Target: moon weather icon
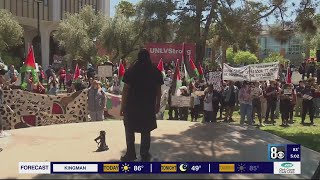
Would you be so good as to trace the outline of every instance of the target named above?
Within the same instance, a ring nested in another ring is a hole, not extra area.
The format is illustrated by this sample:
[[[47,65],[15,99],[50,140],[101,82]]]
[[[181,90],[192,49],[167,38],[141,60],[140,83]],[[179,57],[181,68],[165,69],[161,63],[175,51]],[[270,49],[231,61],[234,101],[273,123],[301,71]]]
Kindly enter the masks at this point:
[[[188,168],[188,165],[185,163],[181,163],[179,166],[179,170],[182,172],[187,172]]]

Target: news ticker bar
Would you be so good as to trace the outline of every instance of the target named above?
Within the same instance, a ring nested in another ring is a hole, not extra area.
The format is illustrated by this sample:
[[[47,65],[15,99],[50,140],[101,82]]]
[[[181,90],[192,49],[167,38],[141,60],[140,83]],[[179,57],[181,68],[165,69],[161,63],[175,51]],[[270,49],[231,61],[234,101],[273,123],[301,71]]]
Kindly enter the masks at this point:
[[[301,174],[301,166],[300,162],[147,162],[78,162],[19,162],[19,173],[38,174],[85,173],[98,173],[121,174],[148,174],[171,173],[203,174],[214,173],[235,173],[258,174]]]

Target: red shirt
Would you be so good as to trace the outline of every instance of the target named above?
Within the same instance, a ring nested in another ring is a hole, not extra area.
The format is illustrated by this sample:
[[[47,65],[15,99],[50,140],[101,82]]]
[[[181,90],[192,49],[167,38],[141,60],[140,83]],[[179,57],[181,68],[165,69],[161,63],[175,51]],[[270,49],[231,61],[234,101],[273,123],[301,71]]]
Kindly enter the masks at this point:
[[[60,79],[65,79],[66,75],[66,71],[63,69],[64,70],[60,70]]]

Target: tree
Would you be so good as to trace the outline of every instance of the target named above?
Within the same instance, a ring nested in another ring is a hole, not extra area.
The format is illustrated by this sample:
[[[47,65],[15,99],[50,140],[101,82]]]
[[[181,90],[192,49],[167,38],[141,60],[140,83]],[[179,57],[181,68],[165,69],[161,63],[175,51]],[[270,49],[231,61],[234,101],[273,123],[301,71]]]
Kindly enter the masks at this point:
[[[59,42],[59,46],[64,48],[69,56],[70,60],[77,59],[81,59],[91,63],[91,58],[95,57],[97,52],[95,43],[100,41],[101,35],[102,30],[105,25],[106,19],[104,15],[100,12],[96,13],[94,9],[90,6],[85,6],[80,12],[79,14],[67,14],[65,19],[60,23],[58,28],[55,34],[54,33],[54,38]]]
[[[105,47],[109,50],[113,52],[112,62],[121,59],[132,59],[129,55],[134,55],[136,51],[143,47],[145,43],[152,42],[168,42],[172,40],[173,36],[172,26],[173,26],[172,20],[169,17],[172,13],[175,7],[174,3],[167,1],[154,1],[144,0],[135,5],[134,5],[129,2],[125,1],[121,1],[117,7],[116,15],[112,18],[108,20],[106,25],[103,31],[103,43]],[[132,13],[134,10],[134,14]]]
[[[289,61],[290,60],[286,59],[278,53],[270,53],[268,57],[264,59],[263,60],[264,63],[276,62],[280,62],[279,63],[284,65],[288,63]]]
[[[0,53],[6,50],[10,47],[20,45],[22,42],[23,33],[23,29],[20,25],[14,18],[12,14],[8,11],[4,9],[0,9],[0,20],[1,18],[0,25]]]
[[[228,48],[226,52],[226,57],[227,61],[225,62],[232,64],[234,64],[234,61],[235,53],[234,53],[232,48]]]
[[[258,58],[253,54],[248,51],[239,51],[235,54],[234,59],[234,63],[238,65],[242,64],[246,65],[250,64],[254,64],[258,62]]]
[[[102,34],[103,40],[103,44],[108,50],[113,52],[113,56],[112,61],[114,61],[118,59],[118,58],[123,59],[125,58],[132,52],[139,49],[139,43],[140,35],[135,32],[134,22],[123,15],[121,14],[117,14],[116,16],[112,18],[107,21],[107,24],[103,30]]]
[[[195,0],[189,0],[186,2],[183,0],[177,0],[177,10],[180,12],[177,12],[178,17],[175,22],[179,22],[178,24],[177,39],[175,40],[182,42],[189,39],[184,36],[183,33],[189,34],[190,40],[196,43],[196,61],[200,62],[204,61],[203,60],[205,49],[206,41],[208,37],[209,33],[210,26],[216,16],[216,14],[219,3],[217,0],[201,0],[203,1]],[[206,14],[208,15],[203,15]]]

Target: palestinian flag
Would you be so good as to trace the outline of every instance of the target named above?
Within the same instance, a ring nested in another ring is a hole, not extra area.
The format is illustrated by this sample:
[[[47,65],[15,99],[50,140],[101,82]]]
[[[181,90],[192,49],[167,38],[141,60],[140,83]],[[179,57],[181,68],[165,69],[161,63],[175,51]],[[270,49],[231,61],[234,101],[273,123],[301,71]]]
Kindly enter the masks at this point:
[[[125,68],[123,64],[121,63],[123,62],[120,62],[118,72],[118,76],[120,87],[121,92],[122,90],[124,85],[122,81],[125,73]]]
[[[162,58],[161,58],[157,67],[160,72],[162,73],[163,77],[164,79],[166,75],[165,73],[164,66]]]
[[[176,66],[174,74],[174,77],[173,82],[175,82],[175,95],[179,95],[180,92],[179,89],[182,85],[182,82],[180,72],[180,67],[179,69],[180,64],[180,60],[178,59],[177,58]]]
[[[200,63],[199,64],[198,71],[200,79],[203,79],[204,76],[203,69]]]
[[[189,61],[191,68],[192,72],[193,71],[197,78],[201,78],[200,77],[198,70],[193,61],[191,57],[189,57]]]
[[[24,74],[24,73],[29,72],[31,72],[33,80],[34,83],[39,82],[38,75],[36,71],[35,57],[34,56],[33,46],[30,46],[28,51],[28,55],[22,67],[20,72]],[[21,86],[22,89],[25,89],[27,85],[26,79],[23,77],[22,76],[23,80]]]
[[[76,65],[73,79],[76,80],[79,78],[80,74],[80,69],[77,63]]]
[[[190,83],[192,80],[189,75],[187,71],[186,64],[184,64],[184,76],[187,83]]]

